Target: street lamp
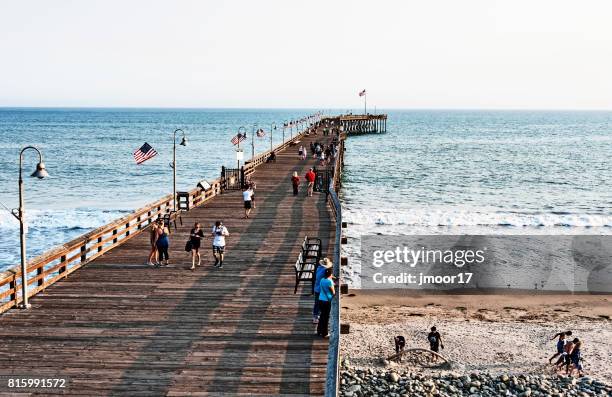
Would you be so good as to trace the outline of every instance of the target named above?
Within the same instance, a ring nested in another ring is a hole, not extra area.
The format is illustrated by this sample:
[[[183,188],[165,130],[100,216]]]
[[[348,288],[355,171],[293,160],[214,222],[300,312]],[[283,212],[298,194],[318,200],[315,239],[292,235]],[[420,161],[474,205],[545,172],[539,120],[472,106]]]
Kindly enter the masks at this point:
[[[237,152],[237,168],[240,169],[240,162],[243,158],[242,152],[240,149],[240,141],[241,141],[240,137],[242,129],[244,131],[242,135],[246,138],[247,129],[243,126],[239,126],[237,134],[239,135],[238,140],[236,152]]]
[[[172,165],[173,171],[173,194],[174,212],[178,211],[177,210],[176,184],[176,133],[180,131],[182,134],[182,138],[180,144],[182,146],[187,146],[187,139],[183,130],[181,129],[176,129],[173,133],[174,137],[173,142],[173,161]]]
[[[277,127],[275,122],[272,122],[270,128],[270,152],[272,152],[273,148],[273,130],[276,130]]]
[[[251,159],[255,158],[254,157],[255,149],[254,144],[254,140],[256,133],[257,124],[253,124],[252,131],[252,155]]]
[[[48,176],[43,160],[42,154],[40,150],[33,146],[26,146],[21,150],[19,160],[19,208],[17,212],[13,209],[12,213],[19,222],[20,224],[20,239],[21,261],[21,275],[22,279],[21,283],[22,297],[22,302],[19,307],[26,310],[32,306],[28,303],[28,298],[27,287],[28,289],[26,262],[26,247],[25,224],[24,190],[24,184],[22,176],[23,153],[28,149],[33,149],[38,153],[39,159],[36,169],[30,176],[42,179]]]

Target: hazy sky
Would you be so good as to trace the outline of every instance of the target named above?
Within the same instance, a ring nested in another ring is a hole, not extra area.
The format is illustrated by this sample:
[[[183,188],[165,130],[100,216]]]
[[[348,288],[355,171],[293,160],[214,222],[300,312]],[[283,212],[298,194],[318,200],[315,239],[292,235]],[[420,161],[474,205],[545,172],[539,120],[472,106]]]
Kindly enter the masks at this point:
[[[0,106],[270,107],[359,108],[363,103],[356,93],[366,87],[369,105],[385,108],[507,108],[612,109],[612,0],[524,0],[326,1],[218,1],[57,0],[21,1],[0,0]]]

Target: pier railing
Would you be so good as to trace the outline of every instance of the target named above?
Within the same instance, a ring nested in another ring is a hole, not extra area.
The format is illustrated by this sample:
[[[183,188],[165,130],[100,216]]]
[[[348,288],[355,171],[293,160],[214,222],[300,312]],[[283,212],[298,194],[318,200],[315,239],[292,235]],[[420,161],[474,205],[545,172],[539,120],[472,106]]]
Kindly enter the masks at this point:
[[[335,223],[335,238],[333,258],[333,274],[337,281],[336,293],[332,302],[330,317],[330,326],[331,330],[329,339],[326,383],[325,392],[325,397],[337,397],[339,389],[340,333],[340,299],[341,255],[342,225],[342,210],[340,201],[337,194],[337,191],[340,185],[344,153],[344,137],[341,137],[334,167],[333,177],[330,181],[329,190],[330,207]]]
[[[173,196],[170,194],[127,215],[108,224],[102,226],[30,260],[27,265],[27,273],[28,297],[34,296],[110,250],[124,243],[141,232],[155,220],[166,215],[175,216],[173,212]],[[14,307],[18,306],[22,299],[21,286],[22,277],[20,267],[16,266],[8,270],[0,273],[0,314]],[[189,208],[198,207],[222,192],[222,178],[218,178],[210,182],[211,187],[205,190],[198,187],[188,192]],[[271,152],[267,151],[257,155],[243,167],[245,177],[252,174],[257,167],[265,162]],[[300,139],[303,134],[299,133],[288,140],[274,147],[271,151],[280,152]]]

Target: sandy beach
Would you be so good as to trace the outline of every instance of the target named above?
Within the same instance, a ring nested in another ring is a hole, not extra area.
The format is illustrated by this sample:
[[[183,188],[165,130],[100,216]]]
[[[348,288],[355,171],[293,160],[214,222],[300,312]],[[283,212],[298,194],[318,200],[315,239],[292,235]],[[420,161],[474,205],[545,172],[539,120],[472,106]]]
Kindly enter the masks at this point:
[[[367,291],[354,289],[350,295],[344,295],[342,301],[342,321],[350,324],[350,334],[342,336],[341,357],[347,357],[351,367],[376,370],[390,367],[397,371],[420,371],[426,374],[442,372],[434,369],[410,368],[408,364],[384,363],[380,360],[394,353],[393,336],[402,335],[406,338],[406,347],[428,348],[426,337],[430,327],[435,325],[441,333],[445,347],[441,352],[452,363],[449,371],[457,374],[488,373],[492,375],[513,374],[554,375],[554,371],[548,363],[548,359],[555,351],[555,341],[549,340],[558,331],[573,330],[573,336],[582,339],[585,374],[609,384],[612,378],[612,324],[610,320],[612,308],[610,295],[562,295],[556,294],[528,295],[524,294],[508,295],[406,295],[406,291]]]

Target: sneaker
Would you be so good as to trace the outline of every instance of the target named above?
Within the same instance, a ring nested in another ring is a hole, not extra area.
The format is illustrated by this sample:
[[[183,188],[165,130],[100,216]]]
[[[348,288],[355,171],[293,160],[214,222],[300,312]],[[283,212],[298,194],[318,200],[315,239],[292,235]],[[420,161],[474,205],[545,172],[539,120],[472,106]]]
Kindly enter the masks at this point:
[[[223,264],[221,264],[223,263],[219,264],[218,268],[221,269],[223,268]]]
[[[318,318],[314,318],[312,321],[313,324],[318,324],[319,321]]]

